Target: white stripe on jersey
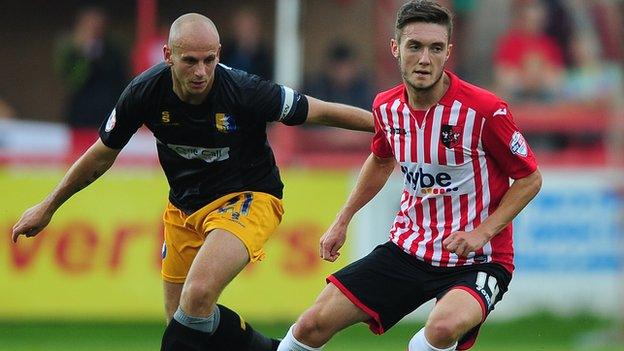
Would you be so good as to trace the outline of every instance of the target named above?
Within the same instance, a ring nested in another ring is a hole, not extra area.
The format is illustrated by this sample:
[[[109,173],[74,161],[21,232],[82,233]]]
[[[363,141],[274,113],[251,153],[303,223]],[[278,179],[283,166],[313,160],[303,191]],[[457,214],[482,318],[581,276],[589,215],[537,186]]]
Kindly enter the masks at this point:
[[[445,219],[444,215],[445,211],[445,207],[444,198],[440,197],[441,198],[436,198],[436,203],[437,207],[436,214],[437,227],[438,231],[437,235],[433,239],[433,254],[431,260],[432,265],[436,266],[440,266],[440,260],[442,256],[442,244],[444,233],[444,229]]]
[[[484,205],[481,214],[481,223],[487,219],[489,210],[489,205],[491,200],[490,196],[489,181],[489,174],[482,143],[482,139],[480,136],[479,140],[479,144],[477,150],[479,157],[481,168],[482,190],[483,192],[482,196]],[[492,249],[491,242],[489,241],[483,246],[483,254],[487,256],[489,262],[491,259]],[[481,124],[480,135],[482,135],[485,123],[485,119],[483,117]]]
[[[398,161],[400,159],[401,151],[400,138],[401,140],[401,134],[396,132],[396,130],[401,127],[399,122],[399,118],[397,109],[401,103],[399,99],[396,99],[391,106],[390,111],[392,118],[392,126],[395,130],[393,133],[393,141],[395,153]]]
[[[435,163],[439,163],[438,151],[439,139],[441,131],[442,119],[444,109],[444,105],[438,105],[435,109],[433,115],[433,121],[430,153],[431,151],[431,162],[435,164]]]
[[[379,110],[381,114],[381,118],[383,125],[384,123],[384,128],[386,132],[386,137],[388,141],[388,143],[392,148],[393,144],[392,139],[392,134],[389,129],[389,125],[390,125],[387,113],[387,103],[385,103],[380,106]],[[393,153],[395,153],[395,151],[393,148]]]
[[[469,108],[467,111],[463,137],[463,146],[464,150],[469,150],[470,153],[472,153],[472,138],[473,130],[475,126],[475,111]],[[465,231],[470,231],[474,230],[474,220],[477,215],[476,210],[476,192],[470,192],[468,198],[468,222],[466,226]],[[472,257],[475,254],[471,252],[467,257],[466,264],[473,263],[474,261]],[[472,167],[472,158],[468,157],[465,157],[465,162],[470,164],[471,169]],[[472,170],[475,172],[478,170]]]
[[[403,127],[405,131],[404,139],[405,147],[404,145],[405,153],[405,162],[414,162],[411,154],[412,132],[410,126],[411,117],[409,109],[407,105],[403,104],[402,112],[403,118]]]

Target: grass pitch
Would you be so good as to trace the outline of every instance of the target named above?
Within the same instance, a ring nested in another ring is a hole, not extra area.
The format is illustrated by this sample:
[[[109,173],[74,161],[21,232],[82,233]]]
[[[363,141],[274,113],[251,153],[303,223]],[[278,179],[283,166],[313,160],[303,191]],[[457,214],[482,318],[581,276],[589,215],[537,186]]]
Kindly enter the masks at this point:
[[[76,351],[80,350],[101,351],[129,350],[134,351],[158,350],[164,324],[157,322],[117,323],[93,322],[65,322],[51,321],[21,322],[1,321],[0,326],[0,350],[5,351]],[[564,318],[541,314],[506,322],[489,322],[483,327],[476,345],[472,350],[479,351],[567,351],[571,350],[584,351],[624,351],[624,343],[617,344],[617,328],[615,322],[588,316],[579,316]],[[373,336],[363,324],[352,327],[339,334],[326,346],[325,351],[404,351],[410,338],[422,325],[418,323],[406,322],[400,324],[382,336]],[[277,323],[273,324],[252,322],[258,330],[275,337],[283,335],[288,327],[288,323]],[[621,329],[620,337],[624,335]]]

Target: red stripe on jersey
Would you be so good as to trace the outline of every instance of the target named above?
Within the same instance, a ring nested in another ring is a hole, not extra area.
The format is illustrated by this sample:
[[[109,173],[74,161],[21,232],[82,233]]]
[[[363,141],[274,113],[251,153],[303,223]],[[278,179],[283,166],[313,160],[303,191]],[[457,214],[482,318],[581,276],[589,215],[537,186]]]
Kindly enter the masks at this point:
[[[468,109],[464,106],[462,105],[459,111],[457,126],[462,126],[462,139],[461,141],[463,146],[464,141],[463,138],[463,131],[466,127],[466,117],[467,111]],[[462,147],[457,147],[454,149],[455,159],[455,163],[456,165],[460,165],[464,163],[464,151]]]
[[[391,232],[390,239],[396,242],[400,247],[408,236],[413,232],[413,223],[408,213],[410,209],[411,201],[413,198],[406,189],[403,194],[405,200],[401,202],[400,210],[398,215],[404,220],[401,221],[403,225],[400,229],[406,229],[405,223],[407,219],[407,230],[399,235],[398,241],[395,241],[398,229],[395,225]],[[406,206],[402,205],[407,202]]]
[[[394,242],[397,243],[398,246],[403,247],[405,240],[411,236],[415,233],[414,228],[414,224],[410,217],[406,215],[406,218],[408,221],[407,229],[403,233],[399,235],[398,239],[393,238],[390,239]]]
[[[438,142],[438,160],[440,165],[447,165],[446,150],[446,148],[442,142]],[[448,125],[449,123],[450,117],[450,113],[451,109],[447,107],[444,107],[443,110],[442,115],[441,126]]]
[[[436,198],[428,198],[429,206],[429,214],[431,222],[430,223],[429,228],[431,232],[431,238],[426,242],[425,247],[425,253],[423,258],[425,262],[431,263],[434,251],[433,245],[439,233],[437,227],[438,223],[437,216],[437,203]]]
[[[445,220],[444,230],[443,234],[442,241],[448,237],[452,233],[453,205],[452,196],[443,196],[444,204],[444,222]],[[442,252],[440,260],[442,266],[447,266],[449,262],[450,255],[448,249],[447,251],[442,244]]]
[[[431,143],[433,128],[434,118],[433,113],[434,115],[435,108],[430,108],[427,112],[424,122],[424,162],[430,164],[431,162],[431,150],[432,146]]]
[[[460,195],[460,225],[459,229],[460,231],[464,231],[465,230],[468,223],[468,196],[467,194],[464,194]],[[462,257],[459,257],[457,262],[456,263],[457,267],[463,265],[466,261],[466,259]]]
[[[385,122],[389,128],[389,130],[393,130],[394,126],[394,125],[391,108],[391,104],[389,102],[384,109],[385,114]],[[388,143],[389,143],[394,155],[397,155],[396,145],[394,141],[393,135],[395,135],[391,132],[387,133],[388,137]],[[382,114],[382,119],[383,121],[383,116],[384,114]]]
[[[411,111],[410,110],[410,115],[411,117],[409,121],[410,133],[410,149],[411,160],[407,160],[413,162],[418,162],[417,149],[417,137],[418,139],[417,131],[416,116],[413,115]]]
[[[412,243],[409,250],[411,254],[415,255],[417,251],[418,247],[418,243],[424,239],[425,230],[423,226],[423,220],[424,218],[422,204],[422,198],[417,196],[417,200],[414,206],[416,216],[415,225],[417,228],[418,234]]]
[[[482,128],[482,117],[475,114],[471,146],[472,162],[473,164],[476,194],[476,206],[475,219],[473,223],[473,228],[477,228],[481,223],[481,216],[484,209],[484,205],[483,200],[484,196],[483,191],[483,177],[479,155],[479,141],[481,137]],[[480,249],[475,252],[475,256],[481,255],[484,251]],[[487,171],[486,167],[483,168]]]
[[[473,168],[476,193],[475,198],[475,218],[473,222],[473,229],[478,227],[481,223],[481,214],[483,210],[483,181],[480,161],[478,154],[479,140],[481,132],[481,118],[475,115],[472,132],[471,148],[472,162]]]

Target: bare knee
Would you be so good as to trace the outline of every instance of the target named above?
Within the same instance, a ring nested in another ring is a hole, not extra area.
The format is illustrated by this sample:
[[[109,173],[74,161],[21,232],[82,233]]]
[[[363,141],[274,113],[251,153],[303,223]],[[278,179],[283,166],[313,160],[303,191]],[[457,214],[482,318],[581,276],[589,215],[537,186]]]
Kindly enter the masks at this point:
[[[201,284],[196,282],[186,281],[182,290],[180,301],[180,306],[185,313],[195,316],[206,316],[210,314],[218,296],[212,288],[206,284]]]
[[[425,332],[426,337],[429,343],[436,347],[445,347],[452,344],[458,340],[470,327],[461,321],[453,318],[435,318],[427,321]]]
[[[326,343],[332,336],[334,332],[329,321],[327,318],[326,314],[323,310],[322,306],[315,305],[304,313],[297,321],[292,335],[299,341],[311,347],[319,347]]]

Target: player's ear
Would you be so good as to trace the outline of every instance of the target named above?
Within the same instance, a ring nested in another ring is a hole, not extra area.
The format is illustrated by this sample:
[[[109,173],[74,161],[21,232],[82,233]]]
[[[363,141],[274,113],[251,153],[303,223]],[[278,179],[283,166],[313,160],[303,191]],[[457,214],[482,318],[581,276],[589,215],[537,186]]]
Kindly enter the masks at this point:
[[[165,62],[170,66],[174,65],[173,64],[172,57],[171,59],[172,51],[171,49],[166,43],[163,47],[163,53]]]
[[[449,42],[447,52],[445,60],[445,63],[450,58],[451,52],[453,48],[453,44],[450,44]]]
[[[396,58],[398,59],[400,54],[399,49],[399,44],[396,39],[392,38],[390,42],[390,46],[392,55]]]

